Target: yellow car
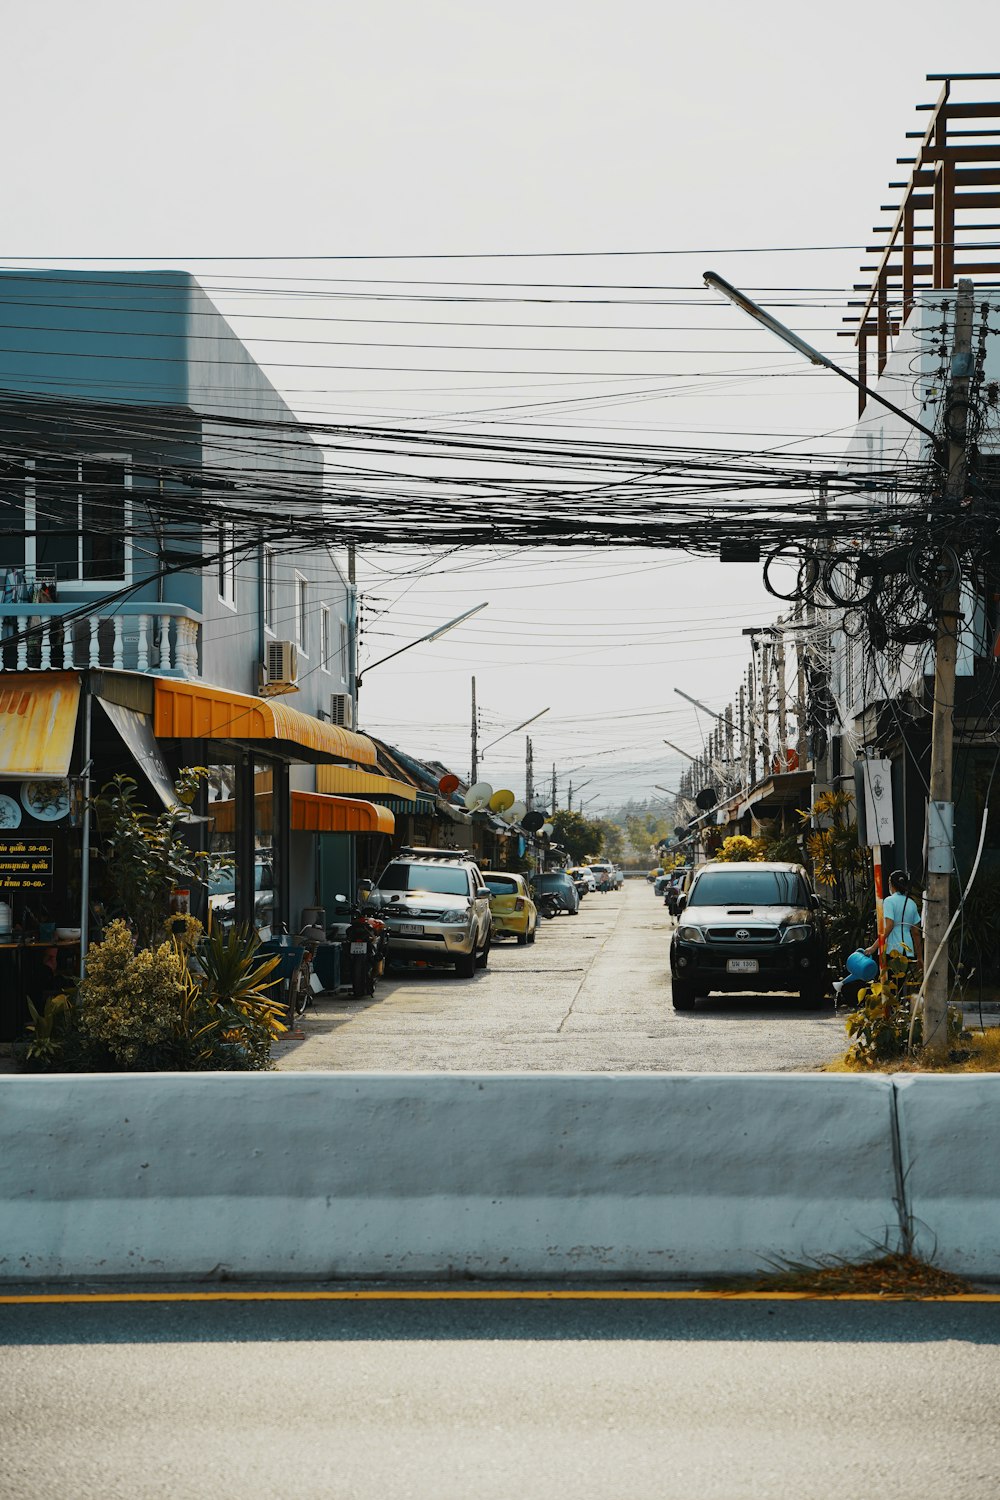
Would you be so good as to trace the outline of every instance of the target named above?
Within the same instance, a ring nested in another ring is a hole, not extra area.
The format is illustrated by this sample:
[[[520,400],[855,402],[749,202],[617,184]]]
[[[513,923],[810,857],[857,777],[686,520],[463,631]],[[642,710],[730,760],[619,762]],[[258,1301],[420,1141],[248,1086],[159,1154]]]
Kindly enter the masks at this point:
[[[538,919],[537,910],[524,876],[516,873],[483,871],[483,878],[489,891],[494,937],[500,937],[509,935],[516,936],[519,945],[524,946],[535,942]]]

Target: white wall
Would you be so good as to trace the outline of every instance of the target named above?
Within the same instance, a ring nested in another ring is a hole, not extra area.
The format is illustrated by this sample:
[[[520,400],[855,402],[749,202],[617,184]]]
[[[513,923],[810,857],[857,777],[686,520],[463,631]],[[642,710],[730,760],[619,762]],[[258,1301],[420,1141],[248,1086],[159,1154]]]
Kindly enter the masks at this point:
[[[0,1276],[9,1280],[92,1277],[340,1277],[674,1278],[754,1272],[778,1257],[865,1256],[897,1230],[889,1079],[806,1075],[279,1074],[255,1075],[16,1076],[0,1080]]]

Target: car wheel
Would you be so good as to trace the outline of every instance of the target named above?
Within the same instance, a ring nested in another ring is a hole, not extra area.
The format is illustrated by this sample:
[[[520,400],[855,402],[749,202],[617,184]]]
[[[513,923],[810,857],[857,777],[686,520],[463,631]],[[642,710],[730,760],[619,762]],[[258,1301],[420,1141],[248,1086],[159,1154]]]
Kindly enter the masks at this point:
[[[530,945],[535,943],[537,932],[537,927],[531,930],[531,931],[527,936],[527,943]]]
[[[696,995],[694,987],[688,982],[675,979],[672,982],[672,1000],[673,1008],[678,1011],[689,1011],[695,1009]]]
[[[477,965],[477,956],[473,953],[459,955],[454,962],[456,977],[471,978],[475,976]]]
[[[580,910],[579,905],[576,909],[572,909],[567,912],[568,915],[578,915]]]
[[[484,946],[480,953],[476,956],[475,963],[477,968],[484,969],[487,967],[491,943],[491,934],[487,934]]]
[[[528,935],[527,931],[523,934],[518,934],[516,940],[518,946],[527,946],[530,940],[529,933]]]

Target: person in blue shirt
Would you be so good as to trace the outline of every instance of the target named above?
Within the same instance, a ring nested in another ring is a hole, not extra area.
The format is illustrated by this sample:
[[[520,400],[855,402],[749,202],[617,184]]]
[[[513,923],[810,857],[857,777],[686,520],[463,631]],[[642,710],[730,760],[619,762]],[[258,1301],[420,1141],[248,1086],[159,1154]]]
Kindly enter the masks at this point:
[[[891,873],[889,879],[892,894],[884,901],[883,910],[885,929],[885,952],[887,956],[896,953],[907,959],[923,962],[921,924],[920,912],[913,898],[908,895],[910,881],[907,872],[898,870]],[[878,941],[864,951],[873,956],[878,948]]]

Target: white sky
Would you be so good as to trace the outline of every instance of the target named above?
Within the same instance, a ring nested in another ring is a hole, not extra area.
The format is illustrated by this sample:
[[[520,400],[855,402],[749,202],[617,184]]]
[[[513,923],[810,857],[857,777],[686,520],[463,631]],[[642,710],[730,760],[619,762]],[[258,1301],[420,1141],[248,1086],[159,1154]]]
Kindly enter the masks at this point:
[[[7,11],[0,73],[6,200],[3,263],[70,265],[87,257],[136,257],[135,265],[182,266],[200,275],[292,406],[325,419],[456,423],[455,415],[517,405],[522,431],[721,445],[831,447],[816,437],[851,426],[854,390],[802,364],[726,305],[692,292],[554,291],[563,298],[658,297],[660,307],[348,300],[344,292],[446,293],[473,289],[412,286],[413,279],[696,288],[710,266],[745,288],[841,289],[789,298],[760,289],[759,301],[805,303],[776,313],[850,366],[850,342],[837,338],[844,292],[859,276],[872,235],[918,124],[913,106],[937,96],[925,72],[973,71],[999,40],[995,4],[980,0],[843,3],[835,7],[725,0],[707,8],[625,0],[506,0],[502,6],[443,0],[287,0],[280,5],[181,0],[161,8],[114,0],[61,1]],[[485,743],[546,706],[552,711],[533,728],[538,776],[555,761],[596,799],[589,811],[676,782],[680,764],[661,738],[698,750],[705,721],[672,693],[675,685],[720,708],[734,693],[748,660],[740,628],[775,616],[757,569],[647,552],[517,552],[441,557],[372,550],[360,558],[367,619],[362,663],[487,599],[491,607],[470,624],[371,673],[362,690],[362,724],[408,748],[468,770],[470,674],[476,672]],[[481,774],[523,791],[523,734],[487,753]],[[516,252],[653,250],[692,251],[632,258],[491,259]],[[337,347],[343,340],[451,344],[445,349]],[[353,255],[428,257],[359,263],[288,258]],[[996,84],[964,85],[963,97],[993,97]],[[332,283],[331,277],[372,277],[393,287]],[[751,247],[834,247],[752,255]],[[262,331],[315,346],[260,341]],[[538,296],[523,283],[499,295]]]

